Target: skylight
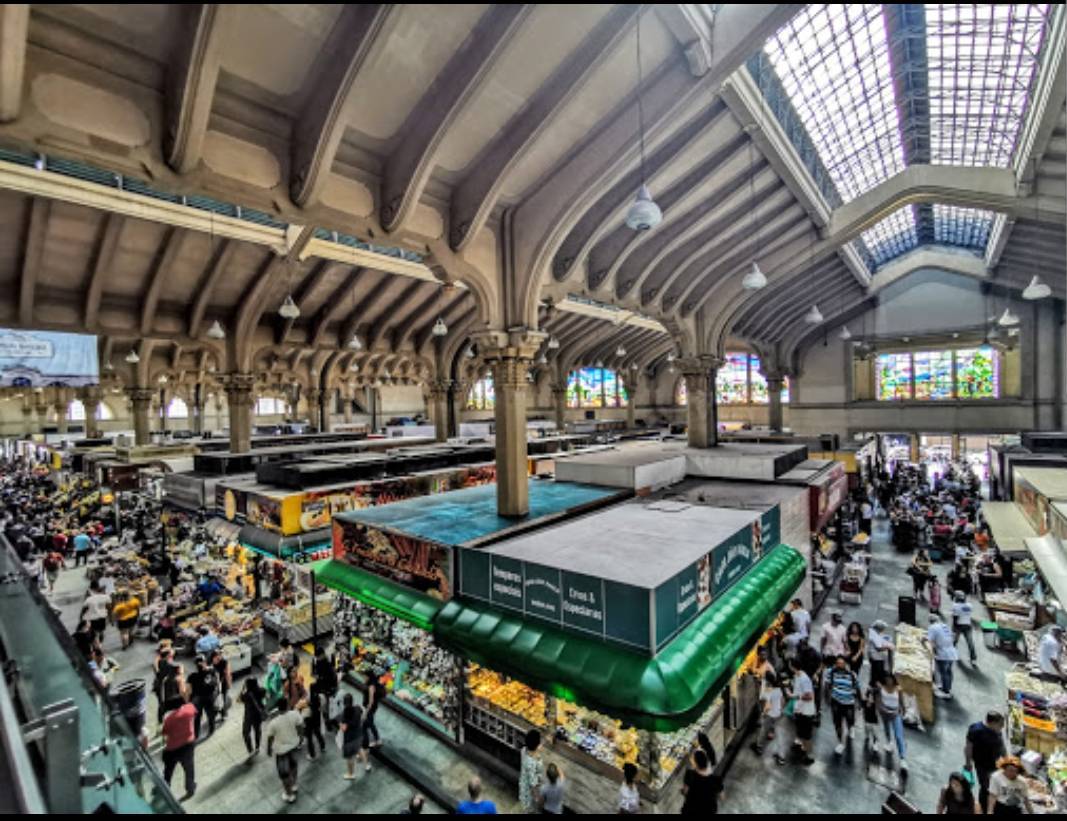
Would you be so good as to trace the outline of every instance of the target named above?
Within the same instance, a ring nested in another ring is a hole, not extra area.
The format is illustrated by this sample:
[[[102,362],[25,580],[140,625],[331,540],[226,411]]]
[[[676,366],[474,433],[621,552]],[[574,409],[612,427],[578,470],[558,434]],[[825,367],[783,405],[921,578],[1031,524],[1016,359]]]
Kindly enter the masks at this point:
[[[897,210],[864,232],[860,238],[870,253],[871,260],[876,268],[895,258],[913,250],[918,244],[918,233],[914,207],[909,205]]]
[[[789,98],[809,134],[844,202],[850,201],[903,169],[904,157],[899,120],[895,101],[886,31],[880,4],[809,4],[765,45],[765,50]]]
[[[934,239],[936,243],[967,248],[984,253],[988,240],[994,218],[993,212],[972,208],[967,208],[951,205],[933,204],[934,222]]]
[[[1011,164],[1026,112],[1040,52],[1047,31],[1049,4],[927,4],[925,8],[930,108],[931,159],[936,164],[1007,167]]]

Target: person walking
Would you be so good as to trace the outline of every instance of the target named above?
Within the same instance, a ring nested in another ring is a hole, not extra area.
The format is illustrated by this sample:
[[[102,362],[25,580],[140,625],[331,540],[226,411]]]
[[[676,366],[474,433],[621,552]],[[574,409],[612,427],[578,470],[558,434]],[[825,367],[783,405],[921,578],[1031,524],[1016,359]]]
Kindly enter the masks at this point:
[[[489,800],[482,799],[482,783],[480,777],[474,776],[467,783],[468,800],[459,802],[456,810],[456,814],[498,814],[496,804]]]
[[[925,548],[919,550],[909,567],[907,572],[911,576],[913,584],[913,594],[917,600],[921,600],[924,596],[926,585],[929,578],[932,566],[932,562]]]
[[[960,636],[964,637],[969,651],[971,668],[978,667],[976,648],[973,636],[973,608],[964,591],[959,590],[954,593],[954,600],[952,608],[953,647],[957,646]]]
[[[199,740],[202,723],[202,718],[206,715],[208,722],[208,736],[212,735],[216,727],[216,702],[219,690],[218,678],[214,670],[203,655],[198,655],[195,660],[196,668],[188,679],[192,700],[198,711],[195,724],[196,734]]]
[[[846,648],[849,667],[855,675],[859,676],[863,666],[867,645],[862,625],[856,621],[849,624],[846,636]]]
[[[303,722],[298,711],[283,702],[282,711],[270,723],[267,734],[267,756],[275,756],[276,770],[283,787],[282,799],[288,803],[294,803],[297,797],[298,763],[297,752],[300,742],[300,732]]]
[[[772,741],[772,754],[775,762],[780,766],[785,763],[783,751],[783,732],[780,726],[784,708],[784,693],[773,670],[767,670],[764,674],[760,695],[761,709],[761,724],[758,736],[752,747],[757,755],[763,755],[765,741]]]
[[[997,711],[990,711],[983,721],[976,722],[968,728],[964,750],[965,769],[973,774],[979,787],[979,802],[981,807],[986,808],[988,801],[988,794],[991,777],[997,768],[997,761],[1006,754],[1003,732],[1005,724],[1004,716]]]
[[[684,797],[681,816],[701,816],[718,814],[718,805],[724,791],[723,780],[716,774],[705,752],[699,749],[692,754],[689,768],[685,774],[682,790]]]
[[[906,751],[906,744],[904,736],[902,696],[896,676],[888,672],[876,686],[876,704],[883,728],[885,739],[884,751],[891,754],[895,740],[901,770],[907,770]]]
[[[211,666],[215,673],[218,684],[218,702],[221,721],[225,721],[228,715],[228,711],[231,702],[229,694],[233,682],[230,664],[220,648],[216,648],[211,655]]]
[[[792,687],[788,694],[790,698],[795,698],[794,719],[796,730],[796,744],[800,749],[802,756],[802,762],[806,767],[814,763],[814,759],[811,755],[812,743],[816,711],[815,702],[815,689],[811,678],[805,671],[798,660],[791,660],[790,665],[793,676]]]
[[[244,709],[242,724],[242,735],[246,749],[250,758],[258,754],[261,748],[262,732],[262,726],[266,716],[265,699],[265,692],[254,675],[246,678],[239,697]]]
[[[1029,788],[1025,780],[1020,777],[1023,770],[1022,761],[1017,756],[1006,756],[997,761],[997,771],[991,776],[986,811],[988,815],[1010,816],[1034,813],[1029,794]]]
[[[363,721],[364,747],[368,749],[380,747],[382,743],[379,731],[376,725],[376,717],[379,706],[385,698],[387,692],[384,684],[375,675],[364,693],[363,701],[364,717]]]
[[[355,779],[356,760],[361,757],[366,767],[366,771],[370,773],[371,767],[367,759],[367,753],[363,746],[363,711],[361,707],[355,704],[355,700],[350,693],[345,693],[343,701],[344,705],[341,720],[340,734],[342,740],[341,749],[346,765],[345,781]]]
[[[1046,680],[1061,683],[1067,681],[1067,674],[1061,661],[1064,649],[1064,629],[1058,625],[1052,625],[1039,642],[1038,651],[1038,665],[1039,677]]]
[[[848,742],[854,737],[856,703],[860,695],[859,680],[849,667],[847,658],[842,654],[835,659],[834,666],[829,670],[828,679],[831,711],[838,742],[834,753],[839,756],[844,753]]]
[[[169,787],[176,767],[180,764],[183,770],[185,786],[185,794],[181,800],[188,800],[196,793],[195,768],[195,752],[197,733],[195,727],[197,716],[197,709],[185,696],[181,706],[169,712],[162,723],[164,778]]]
[[[64,568],[64,558],[62,553],[56,550],[52,550],[46,554],[43,562],[43,566],[46,576],[49,594],[54,593],[56,581],[58,580],[60,570]]]
[[[81,617],[89,620],[91,627],[98,640],[102,641],[111,607],[111,599],[101,588],[98,580],[93,580],[90,584],[89,592],[85,600],[81,613]]]
[[[323,730],[323,721],[326,704],[326,697],[316,682],[312,684],[310,694],[303,711],[304,721],[304,736],[308,745],[307,755],[309,762],[316,758],[315,743],[317,739],[322,755],[326,753],[326,745]]]
[[[564,803],[564,784],[565,780],[562,770],[554,763],[549,763],[546,769],[546,782],[541,789],[540,800],[542,814],[551,814],[562,815]]]
[[[88,533],[82,531],[73,537],[73,545],[75,564],[75,568],[81,566],[88,567],[88,561],[92,547],[92,541]]]
[[[948,785],[941,791],[936,810],[936,814],[967,814],[976,815],[983,814],[980,806],[972,791],[971,786],[963,774],[956,772],[950,775]]]
[[[640,794],[637,782],[639,772],[637,766],[631,762],[626,762],[623,768],[623,780],[620,785],[618,803],[618,814],[640,814]]]
[[[940,685],[940,689],[935,688],[934,696],[946,700],[952,697],[951,693],[953,682],[954,665],[958,658],[952,633],[949,628],[936,613],[931,613],[929,617],[930,625],[928,629],[924,644],[933,655]]]
[[[140,616],[141,604],[139,600],[132,591],[126,591],[122,599],[112,608],[112,617],[120,633],[121,649],[126,651],[132,642],[132,632],[136,627]]]
[[[519,793],[519,802],[525,814],[536,814],[540,807],[540,794],[544,779],[544,764],[541,754],[541,746],[542,738],[540,732],[536,730],[529,730],[526,735],[520,756]]]
[[[879,683],[892,668],[892,656],[894,649],[893,641],[888,634],[888,625],[883,620],[876,620],[868,631],[867,642],[867,652],[871,668],[869,681],[873,684]]]

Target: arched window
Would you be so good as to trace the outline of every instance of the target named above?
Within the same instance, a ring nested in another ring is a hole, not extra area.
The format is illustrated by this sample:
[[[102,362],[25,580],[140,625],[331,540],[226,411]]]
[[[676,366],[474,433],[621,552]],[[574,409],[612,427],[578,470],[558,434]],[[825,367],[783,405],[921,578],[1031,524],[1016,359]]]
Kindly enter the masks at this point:
[[[602,368],[583,368],[569,374],[567,389],[567,406],[571,408],[608,408],[625,407],[629,401],[629,393],[621,376],[613,370]]]
[[[68,405],[67,414],[68,421],[82,422],[86,421],[86,411],[83,403],[79,400],[74,400]]]
[[[188,407],[185,401],[179,397],[173,397],[167,407],[167,419],[187,419],[189,415]]]
[[[684,377],[678,378],[675,390],[674,403],[679,406],[687,406],[688,402],[688,390],[686,381]]]
[[[495,393],[492,375],[488,375],[473,385],[468,395],[466,406],[467,410],[493,410],[495,407]]]
[[[286,408],[284,400],[274,397],[261,397],[256,400],[255,411],[255,415],[266,416],[284,416],[286,412]]]

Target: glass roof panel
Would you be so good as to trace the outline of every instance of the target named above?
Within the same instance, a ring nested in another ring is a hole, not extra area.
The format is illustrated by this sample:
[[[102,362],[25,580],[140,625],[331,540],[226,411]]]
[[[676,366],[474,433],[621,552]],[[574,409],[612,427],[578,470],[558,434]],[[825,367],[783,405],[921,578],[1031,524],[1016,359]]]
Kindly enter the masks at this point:
[[[860,239],[870,252],[871,260],[876,268],[895,258],[913,250],[918,244],[917,224],[913,206],[909,205],[899,209],[863,232]]]
[[[904,168],[904,154],[894,92],[885,25],[880,4],[810,4],[766,43],[765,51],[840,194],[843,201],[850,201]]]
[[[934,220],[934,238],[937,243],[962,247],[984,252],[987,244],[995,215],[990,211],[951,205],[933,204]]]
[[[930,107],[931,159],[936,164],[1009,167],[1029,104],[1030,94],[1048,24],[1050,4],[927,4],[925,8]]]

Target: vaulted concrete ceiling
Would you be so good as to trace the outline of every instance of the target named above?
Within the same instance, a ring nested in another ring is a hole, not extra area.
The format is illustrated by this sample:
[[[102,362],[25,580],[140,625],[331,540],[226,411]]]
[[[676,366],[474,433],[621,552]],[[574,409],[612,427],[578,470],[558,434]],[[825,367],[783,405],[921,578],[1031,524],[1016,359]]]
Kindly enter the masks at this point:
[[[189,4],[64,6],[7,4],[0,13],[0,147],[0,207],[0,279],[12,297],[0,303],[3,324],[86,330],[118,340],[159,339],[194,350],[216,318],[228,329],[219,367],[242,371],[300,350],[323,369],[400,355],[428,376],[446,373],[469,333],[534,325],[574,336],[553,355],[569,365],[611,360],[620,343],[641,368],[670,349],[720,348],[731,334],[762,344],[790,339],[789,312],[805,302],[822,301],[829,320],[870,298],[872,282],[849,241],[891,209],[922,200],[994,207],[1005,214],[983,274],[1021,288],[1039,253],[1052,285],[1063,270],[1064,150],[1062,60],[1035,120],[1028,151],[1039,173],[989,174],[966,168],[915,169],[845,206],[830,208],[795,155],[743,65],[802,5],[331,5]],[[563,306],[573,293],[658,319],[668,330],[613,324],[611,318],[543,312],[543,298]],[[644,178],[665,211],[657,230],[638,235],[623,226],[624,213]],[[768,271],[773,287],[755,297],[740,290],[739,277],[754,258]],[[288,292],[302,309],[297,321],[283,321],[274,310]],[[442,340],[429,331],[440,314],[451,332]],[[355,333],[368,350],[350,353],[345,346]],[[645,125],[646,159],[641,163],[639,113]],[[464,285],[444,293],[441,281]]]

